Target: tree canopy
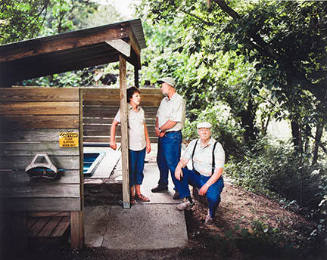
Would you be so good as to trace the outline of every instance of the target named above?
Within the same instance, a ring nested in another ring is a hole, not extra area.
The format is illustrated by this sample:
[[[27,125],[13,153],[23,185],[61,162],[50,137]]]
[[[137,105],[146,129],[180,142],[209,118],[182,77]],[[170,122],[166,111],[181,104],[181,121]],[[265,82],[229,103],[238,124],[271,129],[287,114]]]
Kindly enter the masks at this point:
[[[327,5],[322,2],[276,1],[235,1],[213,0],[209,8],[206,1],[143,1],[139,11],[153,31],[146,30],[150,41],[150,46],[147,51],[156,51],[156,59],[146,59],[147,68],[154,71],[153,75],[160,73],[170,73],[177,77],[185,95],[187,96],[189,108],[203,109],[208,104],[214,104],[217,100],[224,101],[243,130],[245,143],[250,144],[260,136],[265,135],[267,123],[272,118],[278,119],[287,118],[291,123],[294,146],[302,153],[308,146],[306,142],[309,138],[313,138],[319,143],[319,135],[312,133],[313,128],[320,132],[325,123],[326,99],[326,54],[326,17]],[[320,143],[313,148],[315,156]],[[148,75],[152,74],[148,71],[144,71]]]

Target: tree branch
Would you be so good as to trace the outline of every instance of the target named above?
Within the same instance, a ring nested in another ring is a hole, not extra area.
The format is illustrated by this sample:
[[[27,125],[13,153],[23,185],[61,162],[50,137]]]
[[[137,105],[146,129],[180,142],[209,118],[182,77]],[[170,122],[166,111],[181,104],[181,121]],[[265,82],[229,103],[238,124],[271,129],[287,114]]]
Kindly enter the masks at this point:
[[[258,51],[262,54],[267,57],[267,56],[276,60],[277,59],[278,60],[279,59],[279,55],[256,33],[250,33],[249,35],[249,39],[252,43],[251,38],[253,39],[255,43],[253,46],[255,46]],[[242,18],[238,13],[226,4],[225,0],[213,0],[222,10],[230,16],[236,21]]]
[[[299,69],[295,67],[290,60],[285,60],[284,56],[281,56],[267,43],[257,34],[252,32],[248,32],[247,42],[254,48],[264,57],[266,57],[278,62],[283,66],[286,67],[290,70],[290,74],[296,79],[295,83],[299,82],[303,83],[303,89],[310,91],[319,101],[324,101],[319,92],[315,86],[310,80],[306,78],[304,73],[302,73]],[[237,12],[227,5],[226,0],[211,0],[214,2],[226,13],[236,21],[242,18]]]
[[[213,26],[214,24],[215,23],[209,22],[207,21],[202,18],[195,15],[191,13],[184,10],[181,10],[182,12],[193,17],[197,19],[203,23],[209,26]]]

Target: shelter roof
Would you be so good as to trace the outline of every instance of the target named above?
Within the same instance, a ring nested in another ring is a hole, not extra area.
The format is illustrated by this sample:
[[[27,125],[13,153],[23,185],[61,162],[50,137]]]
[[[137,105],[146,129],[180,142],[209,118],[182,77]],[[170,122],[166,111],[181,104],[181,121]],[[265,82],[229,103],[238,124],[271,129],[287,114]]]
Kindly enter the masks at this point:
[[[0,46],[0,87],[4,87],[9,86],[17,81],[69,71],[119,61],[119,55],[123,55],[126,59],[138,69],[141,67],[140,56],[141,49],[146,47],[142,25],[140,19],[135,19],[101,26],[44,37],[8,44]]]

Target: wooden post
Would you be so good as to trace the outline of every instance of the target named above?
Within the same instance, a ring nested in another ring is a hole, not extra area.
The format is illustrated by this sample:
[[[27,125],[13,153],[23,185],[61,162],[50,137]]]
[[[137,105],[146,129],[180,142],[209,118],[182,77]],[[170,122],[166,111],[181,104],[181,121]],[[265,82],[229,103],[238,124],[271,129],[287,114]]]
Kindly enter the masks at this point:
[[[80,207],[81,211],[72,211],[70,214],[71,237],[71,248],[76,249],[81,249],[84,245],[84,216],[83,212],[84,208],[84,186],[83,163],[83,159],[84,161],[83,154],[83,90],[79,88],[79,144],[80,166],[80,199],[81,203]]]
[[[134,66],[134,83],[135,87],[139,88],[139,75],[138,66]]]
[[[71,248],[75,249],[79,249],[83,247],[84,243],[84,234],[83,222],[84,224],[83,217],[83,212],[81,211],[72,211],[70,214],[71,236]]]
[[[122,162],[122,173],[123,185],[122,189],[123,195],[123,208],[130,208],[130,197],[129,176],[129,169],[128,146],[129,148],[128,141],[128,126],[127,124],[128,116],[126,94],[127,85],[126,87],[126,60],[121,54],[119,57],[120,83],[120,108],[121,130],[121,140]]]

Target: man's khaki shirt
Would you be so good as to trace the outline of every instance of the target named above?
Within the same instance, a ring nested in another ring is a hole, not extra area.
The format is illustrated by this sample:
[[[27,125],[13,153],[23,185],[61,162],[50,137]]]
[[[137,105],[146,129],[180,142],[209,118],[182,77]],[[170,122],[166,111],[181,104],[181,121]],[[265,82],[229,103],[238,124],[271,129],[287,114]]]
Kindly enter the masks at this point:
[[[194,169],[202,175],[207,176],[211,176],[212,172],[212,152],[215,141],[215,139],[211,138],[207,145],[203,146],[199,138],[198,141],[193,158],[194,162]],[[214,153],[215,157],[215,171],[219,168],[223,168],[225,163],[225,153],[221,144],[217,142]],[[192,153],[196,142],[196,139],[190,142],[182,156],[182,159],[191,161],[192,157]]]
[[[175,93],[170,99],[167,97],[163,98],[158,109],[156,117],[158,118],[159,128],[163,125],[169,120],[176,122],[177,122],[175,126],[172,128],[167,130],[166,132],[174,131],[178,131],[182,129],[184,125],[185,119],[185,102],[183,98],[177,93]]]

